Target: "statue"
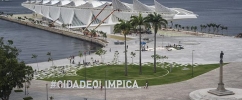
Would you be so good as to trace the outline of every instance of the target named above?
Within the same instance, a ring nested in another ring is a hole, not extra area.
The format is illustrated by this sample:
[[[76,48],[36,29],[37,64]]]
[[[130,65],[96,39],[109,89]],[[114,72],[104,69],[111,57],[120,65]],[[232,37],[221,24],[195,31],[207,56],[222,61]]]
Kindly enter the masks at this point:
[[[223,60],[223,55],[224,55],[223,51],[221,51],[220,56],[220,60]]]

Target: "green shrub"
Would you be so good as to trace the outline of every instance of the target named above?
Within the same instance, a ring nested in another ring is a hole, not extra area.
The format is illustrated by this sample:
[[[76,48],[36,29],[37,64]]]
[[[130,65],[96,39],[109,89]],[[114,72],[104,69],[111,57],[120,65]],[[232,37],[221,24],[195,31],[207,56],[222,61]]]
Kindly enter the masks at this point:
[[[14,92],[23,92],[23,90],[14,90]]]
[[[23,100],[32,100],[34,99],[30,96],[26,97],[24,97]]]

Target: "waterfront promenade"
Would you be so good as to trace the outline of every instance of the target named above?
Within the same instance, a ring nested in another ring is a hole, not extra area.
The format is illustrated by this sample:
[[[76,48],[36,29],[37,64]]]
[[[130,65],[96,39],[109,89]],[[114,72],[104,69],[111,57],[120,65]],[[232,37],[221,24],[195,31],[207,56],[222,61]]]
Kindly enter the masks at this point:
[[[35,20],[40,20],[42,19],[37,17],[33,17],[32,14],[21,14],[19,15],[12,15],[14,16],[6,15],[0,15],[0,19],[16,23],[32,27],[43,30],[58,34],[67,36],[79,39],[90,42],[98,44],[102,46],[106,46],[106,44],[105,40],[104,40],[97,38],[83,35],[83,33],[82,32],[74,31],[71,30],[66,28],[58,27],[49,27],[48,24],[44,23],[40,24],[34,23],[31,21],[29,21],[28,19],[22,20],[17,18],[19,17],[24,18],[24,17],[29,18],[31,18]]]

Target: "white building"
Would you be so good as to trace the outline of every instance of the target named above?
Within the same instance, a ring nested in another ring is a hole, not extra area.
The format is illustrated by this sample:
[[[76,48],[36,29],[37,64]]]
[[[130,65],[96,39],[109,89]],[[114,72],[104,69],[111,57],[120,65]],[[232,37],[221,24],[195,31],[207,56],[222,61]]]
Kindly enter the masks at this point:
[[[180,8],[169,8],[164,6],[155,0],[154,0],[154,4],[153,6],[149,6],[144,4],[137,0],[133,0],[133,4],[130,4],[122,2],[118,0],[112,0],[112,2],[105,1],[91,0],[42,0],[40,1],[36,0],[34,1],[27,1],[21,4],[23,6],[33,11],[38,14],[43,16],[51,20],[58,20],[55,22],[61,25],[62,24],[71,24],[71,28],[76,28],[87,27],[90,23],[90,27],[88,27],[88,29],[92,29],[96,28],[96,30],[101,30],[108,33],[113,33],[113,27],[118,21],[118,19],[129,20],[130,20],[130,16],[134,15],[138,15],[140,12],[144,17],[151,13],[156,12],[162,15],[163,18],[167,20],[173,20],[182,19],[197,18],[197,15],[190,11]],[[95,19],[95,15],[98,18],[92,22],[92,19]],[[103,21],[102,25],[100,23]],[[99,28],[97,26],[100,24]]]

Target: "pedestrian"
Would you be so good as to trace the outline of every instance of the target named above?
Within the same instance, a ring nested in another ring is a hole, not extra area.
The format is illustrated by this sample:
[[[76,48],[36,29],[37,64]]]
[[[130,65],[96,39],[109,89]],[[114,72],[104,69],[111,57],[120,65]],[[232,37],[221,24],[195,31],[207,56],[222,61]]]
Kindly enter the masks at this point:
[[[148,46],[147,44],[147,48],[148,50]]]
[[[61,82],[59,85],[59,88],[61,88]]]
[[[101,82],[101,84],[101,92],[103,87],[102,84]]]
[[[73,59],[69,58],[70,62],[71,65],[71,60]]]
[[[146,81],[146,89],[148,89],[148,81]]]
[[[128,50],[128,46],[127,44],[127,48]]]

